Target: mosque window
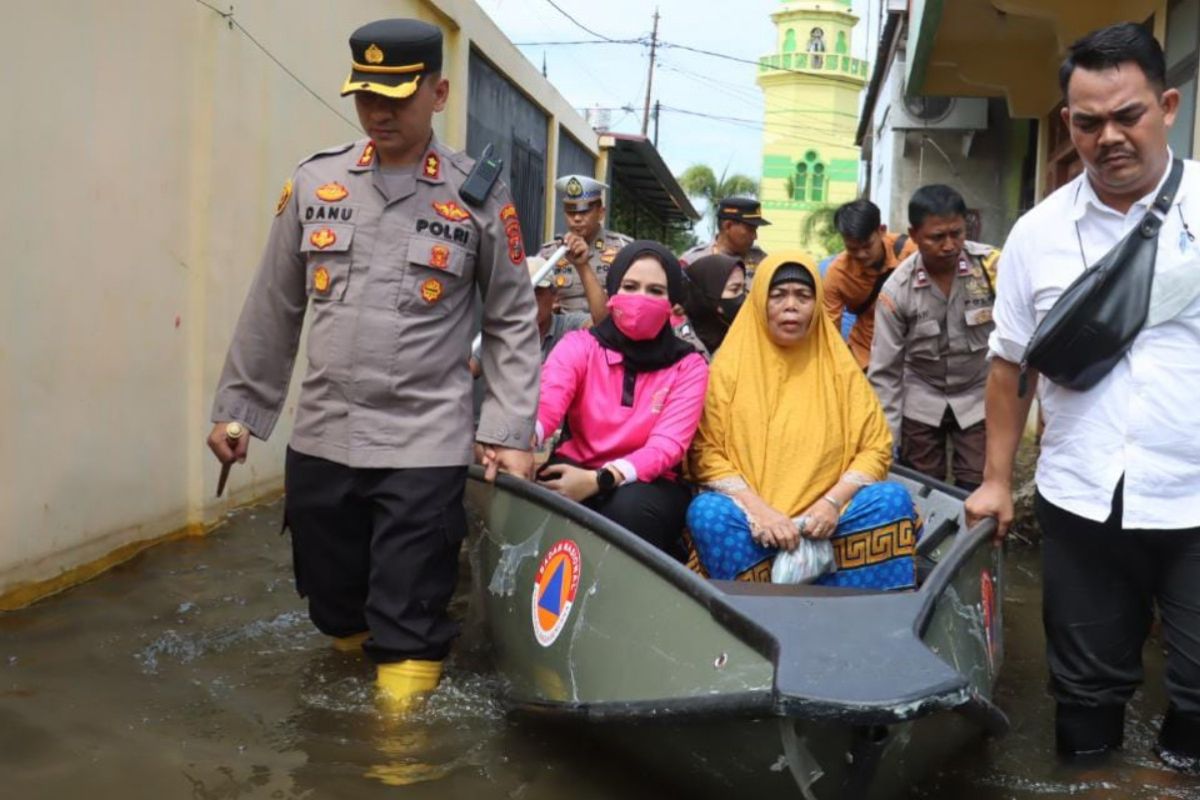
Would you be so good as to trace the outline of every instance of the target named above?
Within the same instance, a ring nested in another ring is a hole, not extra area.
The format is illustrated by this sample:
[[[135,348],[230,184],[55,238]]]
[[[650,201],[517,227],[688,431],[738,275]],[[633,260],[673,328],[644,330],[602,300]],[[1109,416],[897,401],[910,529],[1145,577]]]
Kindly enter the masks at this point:
[[[784,39],[783,48],[783,53],[791,53],[795,51],[796,47],[796,37],[794,29],[787,29]]]
[[[808,183],[808,165],[802,162],[797,164],[795,178],[793,184],[793,199],[802,201],[807,199]]]
[[[824,36],[824,30],[819,27],[814,27],[810,32],[810,38],[806,47],[806,51],[813,54],[811,60],[813,69],[821,69],[823,65],[823,59],[822,54],[826,53],[826,46]]]
[[[827,190],[827,184],[826,165],[820,161],[819,154],[814,150],[809,150],[804,155],[803,159],[796,164],[795,172],[792,184],[792,199],[796,201],[821,203],[825,201]]]
[[[813,166],[812,185],[810,199],[814,202],[820,203],[824,202],[825,192],[825,168],[823,164],[818,163]]]
[[[839,54],[847,54],[848,48],[847,40],[845,31],[838,31],[837,40],[835,47],[835,52]]]

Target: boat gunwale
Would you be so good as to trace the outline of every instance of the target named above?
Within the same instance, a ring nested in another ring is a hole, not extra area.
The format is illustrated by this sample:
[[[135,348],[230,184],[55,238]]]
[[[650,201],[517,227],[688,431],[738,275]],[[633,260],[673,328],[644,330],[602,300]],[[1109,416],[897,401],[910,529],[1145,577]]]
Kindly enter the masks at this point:
[[[513,705],[523,712],[541,716],[558,714],[597,720],[645,720],[686,716],[759,715],[838,720],[854,724],[901,723],[942,711],[959,711],[991,732],[1001,733],[1008,728],[1007,718],[996,705],[970,688],[969,680],[955,670],[960,678],[918,698],[881,705],[859,705],[815,700],[783,693],[773,681],[771,690],[655,700],[577,703],[521,702]],[[706,608],[716,621],[771,662],[777,677],[783,644],[773,632],[733,605],[721,589],[627,530],[589,508],[516,476],[499,474],[495,486],[582,526],[652,570],[669,584]],[[985,519],[964,531],[961,526],[949,551],[940,560],[920,587],[906,595],[920,600],[911,631],[922,646],[937,603],[971,557],[994,536],[996,520]],[[961,500],[966,498],[965,491],[899,466],[892,467],[895,474]],[[483,483],[483,468],[477,465],[470,468],[469,477]]]

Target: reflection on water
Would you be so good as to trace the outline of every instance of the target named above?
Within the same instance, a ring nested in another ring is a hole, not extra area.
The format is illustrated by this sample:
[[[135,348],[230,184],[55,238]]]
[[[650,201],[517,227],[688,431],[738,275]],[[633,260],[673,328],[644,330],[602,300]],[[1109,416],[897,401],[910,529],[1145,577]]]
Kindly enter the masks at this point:
[[[487,671],[483,654],[467,643],[451,658],[444,683],[418,717],[401,724],[377,716],[371,698],[372,667],[360,656],[337,653],[312,629],[292,586],[288,542],[277,535],[281,507],[277,504],[237,514],[224,529],[207,538],[164,545],[74,591],[0,618],[0,769],[5,797],[22,798],[295,798],[299,797],[512,798],[660,798],[672,795],[669,787],[651,786],[638,770],[621,768],[585,742],[509,720],[498,702],[500,680]],[[1019,547],[1010,553],[1005,615],[1009,643],[998,701],[1013,720],[1013,732],[1003,741],[983,743],[910,795],[914,798],[1200,798],[1196,784],[1161,767],[1149,751],[1164,702],[1160,687],[1161,654],[1154,645],[1146,650],[1152,685],[1130,708],[1126,752],[1111,766],[1091,771],[1061,769],[1053,759],[1051,705],[1044,691],[1037,551]]]

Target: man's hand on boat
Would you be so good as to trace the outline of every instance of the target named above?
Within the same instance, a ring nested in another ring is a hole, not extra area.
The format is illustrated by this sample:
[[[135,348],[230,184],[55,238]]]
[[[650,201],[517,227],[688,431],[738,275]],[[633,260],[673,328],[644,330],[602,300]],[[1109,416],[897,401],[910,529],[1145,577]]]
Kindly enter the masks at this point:
[[[998,544],[1006,535],[1013,520],[1014,510],[1011,485],[997,480],[985,480],[967,499],[964,504],[964,509],[968,528],[972,527],[985,518],[994,518],[997,524],[995,540]]]
[[[485,470],[484,479],[489,482],[493,482],[500,471],[528,480],[532,479],[533,467],[533,454],[529,451],[503,447],[491,444],[475,443],[475,453],[477,462],[483,466]]]

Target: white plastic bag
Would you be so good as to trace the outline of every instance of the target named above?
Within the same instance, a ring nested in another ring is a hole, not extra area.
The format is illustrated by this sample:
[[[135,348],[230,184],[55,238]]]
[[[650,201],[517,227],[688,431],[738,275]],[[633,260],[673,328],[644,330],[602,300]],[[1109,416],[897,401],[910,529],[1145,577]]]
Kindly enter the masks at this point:
[[[781,550],[776,556],[772,566],[771,579],[773,583],[786,584],[810,583],[822,575],[836,571],[832,542],[828,539],[810,539],[803,536],[806,518],[800,517],[794,520],[801,535],[798,547],[792,551]]]

